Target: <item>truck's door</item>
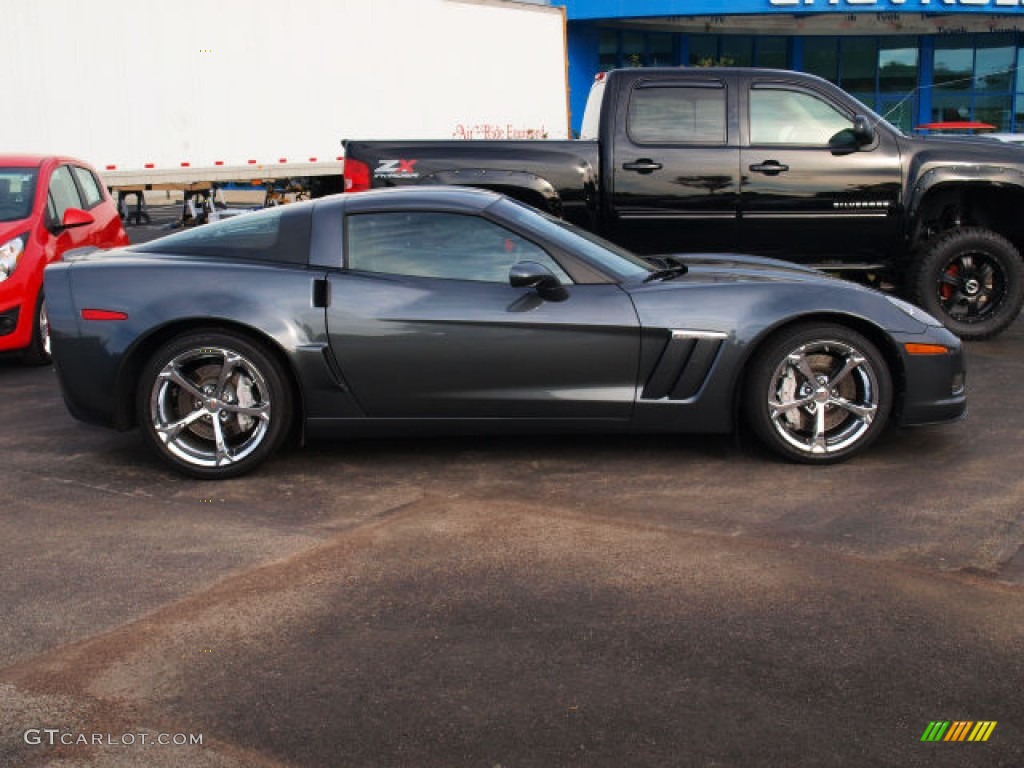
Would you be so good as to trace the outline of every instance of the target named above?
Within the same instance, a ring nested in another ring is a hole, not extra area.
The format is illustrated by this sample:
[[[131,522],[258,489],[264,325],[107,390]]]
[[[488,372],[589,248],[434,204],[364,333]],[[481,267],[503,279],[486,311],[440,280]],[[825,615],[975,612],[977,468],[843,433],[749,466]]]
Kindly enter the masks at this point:
[[[612,131],[603,135],[612,136],[611,167],[605,176],[608,189],[610,238],[640,253],[735,250],[737,243],[737,217],[739,194],[738,133],[729,116],[736,113],[733,78],[720,75],[667,77],[661,72],[657,77],[641,77],[622,87],[617,100]]]
[[[872,263],[898,236],[902,184],[899,152],[893,137],[879,129],[870,144],[858,145],[854,138],[852,106],[833,100],[826,94],[787,80],[754,76],[741,91],[741,109],[744,144],[741,151],[741,250],[805,262],[828,262],[838,254],[848,263],[855,254]]]

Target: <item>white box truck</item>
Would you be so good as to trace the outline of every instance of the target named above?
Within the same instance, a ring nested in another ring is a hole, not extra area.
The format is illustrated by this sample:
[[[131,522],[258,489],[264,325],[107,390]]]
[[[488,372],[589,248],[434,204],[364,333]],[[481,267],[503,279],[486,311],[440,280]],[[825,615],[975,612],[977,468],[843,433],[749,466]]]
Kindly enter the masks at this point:
[[[5,72],[5,98],[18,109],[0,127],[0,148],[8,152],[70,154],[94,164],[112,190],[174,189],[208,192],[227,182],[288,184],[314,195],[342,190],[342,137],[419,138],[567,137],[569,132],[564,10],[544,4],[495,0],[210,0],[196,4],[140,2],[136,0],[39,0],[0,0],[6,43],[0,47],[0,71]]]

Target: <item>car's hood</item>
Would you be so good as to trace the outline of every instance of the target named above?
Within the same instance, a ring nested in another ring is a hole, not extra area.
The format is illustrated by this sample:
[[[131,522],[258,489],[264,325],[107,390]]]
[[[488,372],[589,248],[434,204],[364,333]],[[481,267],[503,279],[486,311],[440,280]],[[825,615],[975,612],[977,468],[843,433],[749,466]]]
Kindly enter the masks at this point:
[[[927,332],[932,322],[901,307],[898,300],[890,300],[880,292],[809,267],[774,259],[734,254],[680,254],[672,258],[688,266],[687,273],[665,279],[620,284],[630,295],[643,327],[693,329],[730,334],[738,327],[773,326],[803,315],[855,317],[891,332],[917,334]]]
[[[14,237],[19,235],[31,228],[30,220],[26,218],[14,221],[8,221],[0,222],[0,245],[2,245]]]
[[[817,269],[803,265],[771,258],[740,254],[675,254],[671,258],[686,265],[688,269],[686,275],[672,279],[670,282],[681,280],[692,282],[757,281],[762,282],[834,282],[839,279]]]

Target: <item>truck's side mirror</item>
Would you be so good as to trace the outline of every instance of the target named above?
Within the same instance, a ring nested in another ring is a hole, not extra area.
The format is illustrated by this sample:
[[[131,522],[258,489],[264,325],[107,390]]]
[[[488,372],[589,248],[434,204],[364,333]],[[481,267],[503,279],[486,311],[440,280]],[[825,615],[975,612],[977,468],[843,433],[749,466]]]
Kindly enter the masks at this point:
[[[868,117],[864,115],[855,115],[853,122],[853,132],[854,138],[859,146],[870,144],[875,140],[875,131]]]
[[[534,288],[541,297],[548,300],[557,301],[564,300],[569,295],[553,272],[541,263],[525,260],[516,263],[510,268],[509,277],[509,282],[512,287],[527,287]]]

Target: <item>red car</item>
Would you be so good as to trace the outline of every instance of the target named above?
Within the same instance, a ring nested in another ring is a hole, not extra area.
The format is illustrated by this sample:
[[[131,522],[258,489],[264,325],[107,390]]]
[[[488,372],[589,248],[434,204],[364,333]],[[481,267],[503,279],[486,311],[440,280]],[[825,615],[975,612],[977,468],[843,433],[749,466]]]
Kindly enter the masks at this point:
[[[42,288],[44,266],[60,259],[70,249],[88,246],[111,248],[125,245],[129,242],[114,204],[95,171],[85,163],[67,157],[0,155],[0,351],[22,350],[25,362],[42,365],[50,360],[49,327]]]

